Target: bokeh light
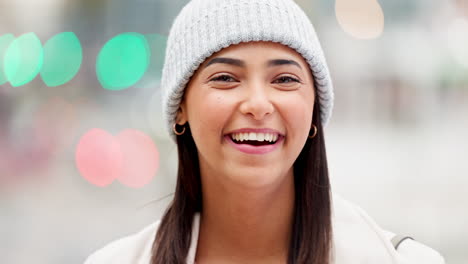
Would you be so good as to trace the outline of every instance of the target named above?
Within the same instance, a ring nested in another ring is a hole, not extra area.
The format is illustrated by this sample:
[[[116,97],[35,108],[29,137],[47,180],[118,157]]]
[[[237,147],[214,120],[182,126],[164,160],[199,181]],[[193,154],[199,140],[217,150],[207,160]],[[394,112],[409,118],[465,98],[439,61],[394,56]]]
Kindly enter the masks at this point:
[[[0,37],[0,85],[1,85],[7,82],[7,79],[4,72],[4,59],[6,51],[9,46],[14,39],[14,35],[12,34],[6,34],[1,36]]]
[[[100,187],[104,187],[110,184],[118,177],[122,170],[123,158],[122,150],[118,141],[114,136],[104,130],[95,128],[89,131],[81,137],[76,149],[75,158],[76,165],[82,176],[91,183]]]
[[[41,42],[35,34],[31,32],[22,35],[12,41],[6,52],[4,60],[4,69],[6,77],[10,84],[15,87],[23,85],[33,80],[39,72],[43,64],[43,58],[44,56]]]
[[[150,52],[146,38],[142,34],[129,32],[117,35],[106,43],[100,52],[97,59],[96,68],[97,77],[103,88],[111,90],[120,90],[128,88],[138,82],[144,75],[149,65],[150,56]]]
[[[63,85],[72,79],[76,75],[80,68],[83,56],[80,42],[76,35],[72,32],[64,32],[56,35],[49,39],[44,46],[44,63],[40,74],[45,84],[51,87]]]
[[[382,9],[377,0],[336,0],[335,5],[335,10],[337,21],[344,31],[354,37],[360,39],[373,39],[379,37],[382,33],[384,29],[384,14]]]
[[[142,88],[154,88],[156,84],[160,81],[164,62],[166,45],[167,43],[167,36],[162,35],[158,34],[149,34],[145,35],[150,51],[151,57],[150,55],[150,60],[148,68],[142,79],[136,84],[137,87]]]
[[[159,153],[154,143],[150,137],[141,131],[129,129],[124,130],[115,137],[104,130],[95,128],[87,132],[80,140],[77,146],[75,157],[76,165],[82,176],[91,183],[100,187],[104,187],[110,184],[116,179],[126,186],[134,188],[140,188],[148,184],[155,175],[159,167]]]
[[[159,166],[159,154],[155,145],[151,138],[142,132],[135,130],[128,129],[119,133],[117,136],[119,142],[123,153],[124,160],[123,165],[123,169],[118,179],[123,184],[129,187],[136,188],[140,188],[148,184],[156,174]]]

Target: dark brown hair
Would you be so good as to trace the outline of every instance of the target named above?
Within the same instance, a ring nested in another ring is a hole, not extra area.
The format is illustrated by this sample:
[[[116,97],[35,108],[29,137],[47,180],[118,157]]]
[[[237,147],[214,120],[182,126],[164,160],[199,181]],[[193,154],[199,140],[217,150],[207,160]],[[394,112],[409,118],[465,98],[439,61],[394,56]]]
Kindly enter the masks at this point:
[[[314,107],[313,124],[317,125],[318,133],[313,139],[308,139],[306,143],[294,164],[295,205],[291,239],[289,249],[288,264],[329,264],[332,248],[331,199],[324,137],[320,117],[319,98],[317,95]],[[179,161],[176,188],[173,200],[168,207],[162,219],[153,244],[151,264],[185,264],[190,245],[192,224],[194,213],[202,210],[202,192],[197,150],[191,134],[190,127],[186,124],[186,132],[182,135],[177,137],[177,144]]]

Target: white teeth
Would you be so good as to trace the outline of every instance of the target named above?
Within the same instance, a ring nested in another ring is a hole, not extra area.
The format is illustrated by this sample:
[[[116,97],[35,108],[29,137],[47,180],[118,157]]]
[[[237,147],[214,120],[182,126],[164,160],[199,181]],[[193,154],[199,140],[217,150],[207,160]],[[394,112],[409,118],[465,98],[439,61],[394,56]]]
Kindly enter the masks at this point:
[[[261,141],[276,142],[278,139],[278,134],[270,133],[257,133],[252,132],[248,133],[239,133],[231,134],[231,137],[233,140],[241,142],[249,140],[250,141],[258,141],[263,142]]]
[[[265,134],[263,133],[258,133],[257,136],[257,141],[263,142],[265,138]]]
[[[240,140],[243,141],[244,141],[248,140],[248,134],[246,133],[241,133],[240,136]]]

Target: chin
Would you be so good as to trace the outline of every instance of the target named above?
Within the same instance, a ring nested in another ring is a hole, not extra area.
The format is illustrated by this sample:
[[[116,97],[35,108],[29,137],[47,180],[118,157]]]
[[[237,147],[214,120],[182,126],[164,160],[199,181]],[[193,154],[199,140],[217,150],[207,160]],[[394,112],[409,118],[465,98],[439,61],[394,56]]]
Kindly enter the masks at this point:
[[[261,167],[245,167],[247,168],[237,170],[235,174],[230,174],[231,181],[236,183],[246,188],[256,189],[259,188],[271,186],[283,181],[283,177],[287,174],[281,174],[278,172],[282,170],[277,169]]]

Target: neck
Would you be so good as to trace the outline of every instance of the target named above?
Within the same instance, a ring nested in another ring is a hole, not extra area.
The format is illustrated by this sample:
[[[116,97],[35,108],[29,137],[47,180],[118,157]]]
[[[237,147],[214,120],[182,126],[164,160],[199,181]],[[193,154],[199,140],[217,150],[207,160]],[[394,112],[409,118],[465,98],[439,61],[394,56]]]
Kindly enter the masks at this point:
[[[260,260],[264,263],[285,263],[287,258],[293,218],[294,202],[294,181],[292,168],[278,183],[264,187],[249,188],[245,186],[237,186],[233,183],[228,186],[218,184],[207,175],[202,176],[203,202],[203,209],[201,213],[200,233],[197,251],[197,262],[203,262],[200,260],[216,260],[215,263],[230,263],[248,263]]]

